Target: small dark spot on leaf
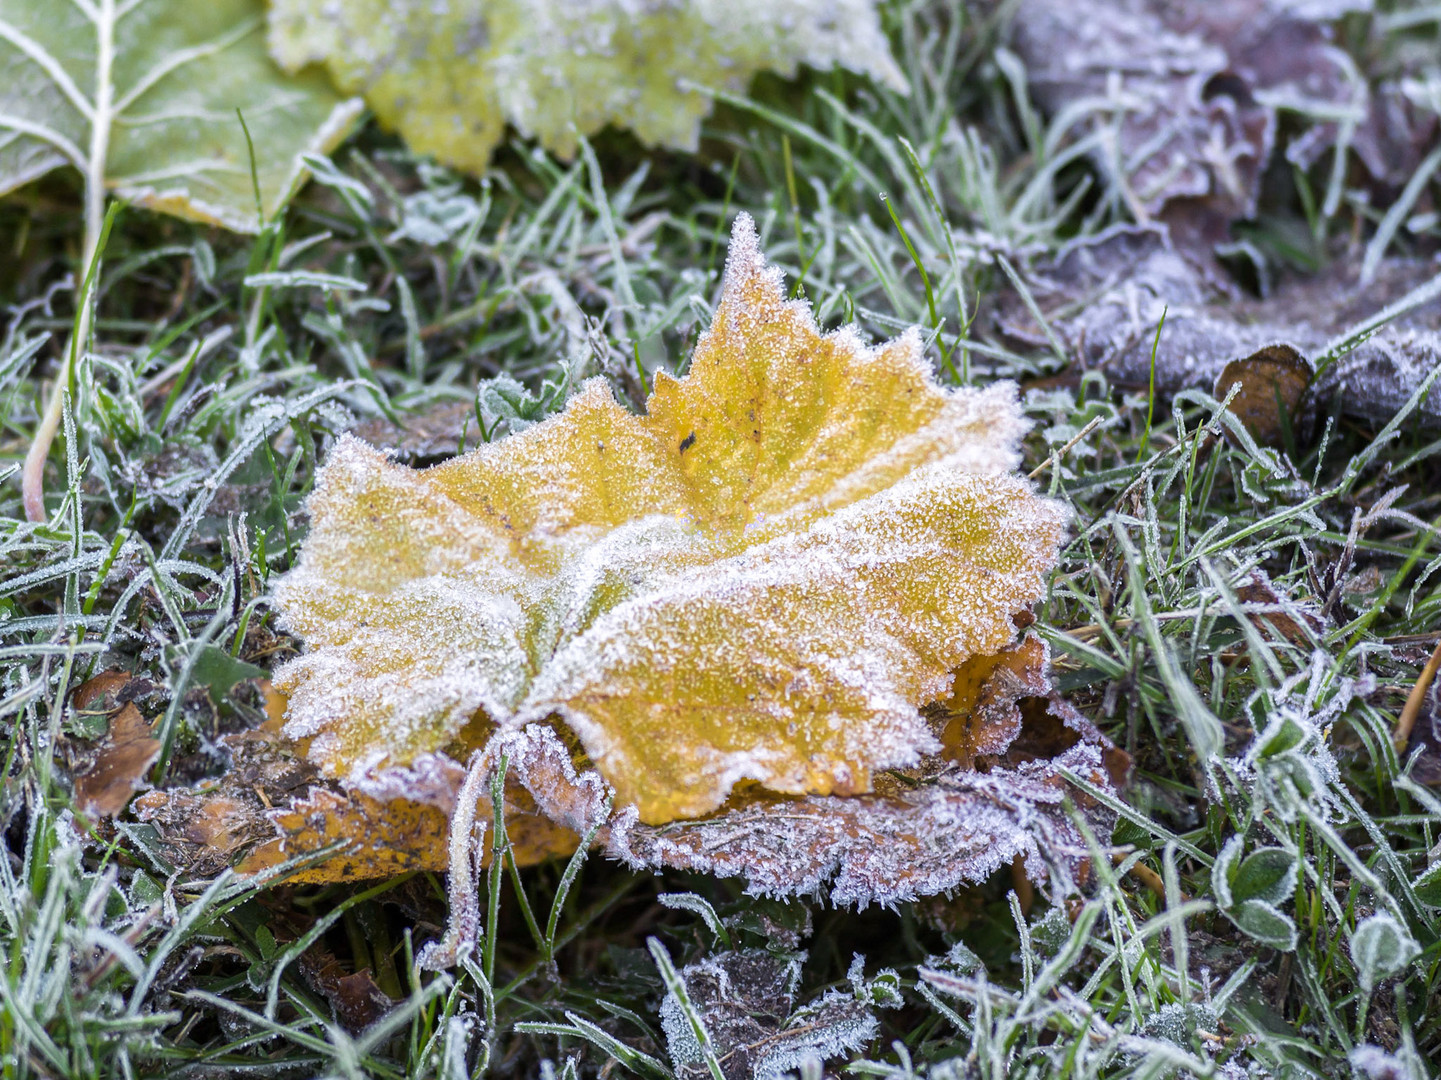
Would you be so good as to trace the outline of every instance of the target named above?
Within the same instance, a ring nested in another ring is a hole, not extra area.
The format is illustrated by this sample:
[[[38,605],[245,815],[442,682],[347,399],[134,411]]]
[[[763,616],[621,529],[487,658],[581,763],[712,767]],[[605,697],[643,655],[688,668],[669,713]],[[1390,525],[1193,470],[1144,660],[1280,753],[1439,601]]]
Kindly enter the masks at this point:
[[[693,446],[696,440],[696,433],[693,431],[685,437],[680,444],[679,448],[679,452],[683,454],[685,452]]]

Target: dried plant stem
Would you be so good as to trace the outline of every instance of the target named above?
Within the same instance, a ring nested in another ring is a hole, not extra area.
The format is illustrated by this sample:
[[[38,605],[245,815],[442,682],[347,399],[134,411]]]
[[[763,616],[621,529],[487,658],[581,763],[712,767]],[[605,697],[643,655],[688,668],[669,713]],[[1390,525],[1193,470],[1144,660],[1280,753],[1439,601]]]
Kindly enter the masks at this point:
[[[1408,743],[1427,693],[1441,665],[1441,642],[1438,642],[1412,689],[1400,714],[1393,732],[1393,744],[1398,754],[1404,751]]]
[[[98,17],[94,20],[98,38],[95,74],[95,98],[89,119],[91,136],[87,160],[81,164],[85,182],[85,232],[81,264],[83,274],[76,325],[46,407],[26,457],[22,473],[22,495],[26,517],[33,522],[46,521],[43,484],[44,466],[60,422],[65,399],[78,356],[90,337],[99,248],[104,227],[106,191],[105,182],[109,138],[114,117],[112,70],[115,52],[116,0],[100,0]]]
[[[1047,468],[1059,463],[1062,458],[1076,445],[1100,425],[1105,418],[1101,416],[1096,416],[1065,444],[1057,450],[1053,451],[1044,461],[1028,474],[1028,479],[1035,479]]]
[[[485,835],[474,835],[478,805],[490,768],[490,761],[481,750],[472,754],[451,820],[449,844],[449,892],[450,921],[443,939],[425,946],[417,960],[422,970],[441,970],[456,966],[464,956],[474,952],[482,932],[478,890],[479,866]]]
[[[1166,891],[1164,882],[1161,876],[1141,862],[1137,862],[1128,868],[1127,873],[1137,881],[1151,891],[1165,903],[1166,897]],[[1113,855],[1113,862],[1118,864],[1124,861],[1128,853],[1118,852]]]

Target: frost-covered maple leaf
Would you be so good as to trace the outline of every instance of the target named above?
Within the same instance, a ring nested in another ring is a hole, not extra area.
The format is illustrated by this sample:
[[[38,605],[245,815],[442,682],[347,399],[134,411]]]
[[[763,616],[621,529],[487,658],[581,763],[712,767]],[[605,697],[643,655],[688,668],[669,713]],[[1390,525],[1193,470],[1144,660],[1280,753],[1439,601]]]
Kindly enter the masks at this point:
[[[875,770],[912,765],[940,746],[919,708],[949,693],[953,671],[970,656],[994,652],[1014,639],[1013,617],[1040,597],[1065,527],[1067,512],[1013,473],[1023,422],[1012,385],[946,390],[935,384],[916,333],[870,349],[850,329],[820,334],[805,303],[786,300],[778,272],[764,264],[751,221],[742,215],[735,228],[722,300],[684,380],[660,376],[644,417],[627,413],[601,379],[588,383],[559,417],[427,471],[390,464],[380,452],[350,438],[334,448],[310,502],[312,525],[297,567],[276,589],[285,624],[307,642],[306,654],[276,674],[290,701],[286,736],[311,740],[310,755],[326,774],[354,783],[474,735],[475,725],[513,729],[559,717],[625,803],[653,824],[711,812],[744,780],[778,793],[849,795],[869,791]]]
[[[1012,385],[947,389],[937,385],[915,332],[870,348],[850,328],[822,335],[804,301],[787,301],[779,272],[763,261],[752,221],[736,221],[720,304],[683,380],[660,375],[644,417],[624,410],[602,380],[588,383],[558,416],[429,470],[408,469],[352,437],[334,446],[309,504],[311,531],[275,599],[306,651],[275,674],[280,697],[265,729],[230,736],[236,767],[211,787],[145,795],[139,809],[192,864],[216,846],[245,872],[342,840],[345,854],[304,872],[312,881],[384,875],[405,868],[450,866],[458,912],[469,901],[466,845],[488,775],[506,767],[504,817],[516,861],[534,862],[572,847],[582,835],[627,864],[745,875],[753,891],[784,895],[830,887],[837,903],[891,902],[947,890],[1019,859],[1036,878],[1075,864],[1085,847],[1062,803],[1095,810],[1066,773],[1107,788],[1118,765],[1107,741],[1050,690],[1045,646],[1034,637],[1015,645],[1017,617],[1042,597],[1069,515],[1014,472],[1024,423]]]
[[[321,62],[344,93],[363,93],[383,124],[398,130],[412,148],[474,173],[484,169],[508,122],[562,157],[574,155],[578,139],[611,123],[631,129],[645,144],[693,150],[712,103],[700,88],[742,92],[760,70],[793,75],[800,63],[819,68],[843,66],[905,88],[880,27],[873,0],[669,0],[641,5],[623,0],[270,0],[271,55],[288,71]]]

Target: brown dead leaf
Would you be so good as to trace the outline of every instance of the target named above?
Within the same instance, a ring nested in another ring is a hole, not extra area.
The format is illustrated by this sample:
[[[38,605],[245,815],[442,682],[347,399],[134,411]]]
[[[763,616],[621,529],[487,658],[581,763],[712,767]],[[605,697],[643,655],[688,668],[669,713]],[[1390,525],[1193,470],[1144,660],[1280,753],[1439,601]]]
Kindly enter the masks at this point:
[[[160,754],[161,744],[137,706],[132,702],[120,707],[110,718],[107,734],[89,753],[89,766],[74,773],[74,791],[76,804],[84,813],[98,817],[114,817],[123,810],[137,790],[144,785],[144,776]]]
[[[409,768],[375,777],[366,788],[347,788],[322,778],[301,747],[279,734],[284,698],[274,693],[267,699],[273,716],[262,728],[223,736],[220,741],[231,756],[231,766],[224,775],[195,787],[152,792],[135,802],[138,817],[156,828],[172,862],[198,877],[209,877],[229,866],[246,875],[262,872],[290,859],[340,844],[340,849],[329,857],[290,876],[287,880],[299,883],[373,879],[415,870],[442,870],[447,867],[450,822],[465,770],[444,755],[428,755]],[[516,861],[523,866],[573,851],[579,837],[541,812],[528,790],[514,782],[506,787],[505,815]]]
[[[1052,116],[1068,111],[1079,119],[1078,134],[1097,138],[1093,162],[1120,190],[1136,220],[1169,222],[1179,246],[1206,250],[1229,239],[1229,222],[1255,214],[1261,177],[1271,160],[1277,139],[1278,112],[1345,117],[1311,123],[1283,149],[1286,159],[1306,169],[1334,146],[1344,122],[1349,144],[1380,183],[1397,186],[1412,174],[1433,137],[1435,120],[1413,106],[1393,79],[1372,91],[1352,60],[1333,43],[1335,23],[1350,11],[1370,9],[1365,2],[1295,5],[1253,0],[1215,0],[1201,5],[1155,0],[1023,0],[1015,9],[1011,37],[1039,105]]]
[[[873,1038],[880,1027],[871,1009],[850,993],[832,990],[797,1008],[800,959],[778,957],[763,948],[724,952],[685,966],[679,973],[692,1007],[700,1018],[725,1080],[748,1080],[756,1076],[777,1077],[797,1069],[805,1059],[824,1060],[860,1048]],[[704,1080],[712,1076],[688,1018],[674,995],[667,995],[660,1010],[662,1028],[678,1078]]]
[[[82,712],[109,712],[119,708],[123,703],[120,699],[121,692],[135,680],[129,673],[121,670],[112,670],[99,673],[87,680],[72,693],[70,702],[72,709]]]
[[[369,968],[349,973],[338,958],[319,944],[305,951],[298,959],[297,966],[302,976],[313,991],[322,995],[331,1006],[338,1021],[352,1035],[358,1034],[389,1012],[397,1003],[378,986]]]
[[[136,678],[122,670],[99,672],[71,693],[69,707],[72,721],[84,729],[97,722],[104,724],[104,734],[95,742],[67,738],[64,751],[73,781],[76,806],[83,812],[99,819],[119,815],[136,791],[145,786],[144,776],[157,757],[161,746],[135,702],[144,699],[156,689],[148,680]]]
[[[1303,604],[1282,595],[1263,571],[1254,570],[1246,582],[1235,590],[1236,599],[1247,606],[1253,621],[1263,621],[1293,645],[1309,650],[1315,648],[1320,637],[1327,630],[1327,623],[1315,603]]]
[[[1245,358],[1231,361],[1222,370],[1216,381],[1214,396],[1223,401],[1237,383],[1240,387],[1229,407],[1253,438],[1264,445],[1281,446],[1286,432],[1294,428],[1301,414],[1302,404],[1314,373],[1310,362],[1290,345],[1279,343],[1265,346]]]

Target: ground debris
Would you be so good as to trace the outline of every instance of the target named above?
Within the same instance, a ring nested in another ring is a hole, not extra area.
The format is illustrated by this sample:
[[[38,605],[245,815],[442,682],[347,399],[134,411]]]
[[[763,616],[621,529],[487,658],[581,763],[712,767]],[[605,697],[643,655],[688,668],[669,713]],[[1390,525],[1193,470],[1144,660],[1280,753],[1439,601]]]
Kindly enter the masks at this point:
[[[1412,175],[1435,136],[1436,118],[1407,97],[1401,78],[1383,78],[1373,88],[1353,60],[1334,43],[1336,23],[1350,15],[1371,13],[1371,0],[1344,0],[1304,4],[1275,0],[1226,0],[1203,4],[1182,4],[1159,0],[1021,0],[1012,23],[1011,44],[1025,65],[1032,93],[1047,114],[1080,116],[1080,133],[1097,141],[1091,157],[1139,222],[1167,222],[1181,247],[1208,250],[1228,240],[1230,221],[1255,215],[1262,177],[1277,147],[1280,114],[1310,121],[1281,149],[1287,161],[1306,169],[1340,143],[1355,151],[1375,182],[1396,188]]]
[[[72,694],[70,709],[77,717],[103,718],[106,725],[104,735],[94,744],[69,739],[66,747],[74,786],[75,804],[86,814],[103,818],[113,817],[122,812],[136,791],[146,786],[145,775],[160,753],[161,743],[135,702],[149,695],[155,688],[148,680],[135,678],[123,671],[109,671],[92,677]]]
[[[1328,344],[1434,277],[1439,267],[1428,260],[1384,259],[1370,285],[1359,285],[1356,265],[1338,264],[1320,275],[1281,281],[1266,300],[1248,296],[1227,287],[1173,246],[1164,228],[1118,226],[1063,248],[1053,260],[1034,268],[1030,285],[1044,316],[1083,369],[1100,369],[1114,385],[1147,387],[1157,330],[1165,316],[1155,355],[1155,389],[1167,395],[1186,389],[1214,390],[1228,364],[1283,345],[1314,365]],[[1372,420],[1390,420],[1441,361],[1441,302],[1432,299],[1395,318],[1321,370],[1309,391],[1316,405],[1336,399],[1343,413]],[[1044,332],[1019,298],[1002,301],[998,314],[1002,332],[1020,343],[1044,345]],[[1434,386],[1415,413],[1426,426],[1441,426],[1441,386]]]
[[[726,1080],[773,1080],[800,1066],[807,1059],[821,1061],[856,1049],[872,1040],[879,1027],[871,1008],[851,995],[832,990],[797,1009],[796,1000],[801,968],[799,957],[782,958],[762,948],[726,952],[688,965],[679,972],[688,997],[709,1038],[710,1048]],[[675,994],[668,994],[661,1007],[661,1023],[678,1077],[699,1079],[710,1076],[701,1045]]]

